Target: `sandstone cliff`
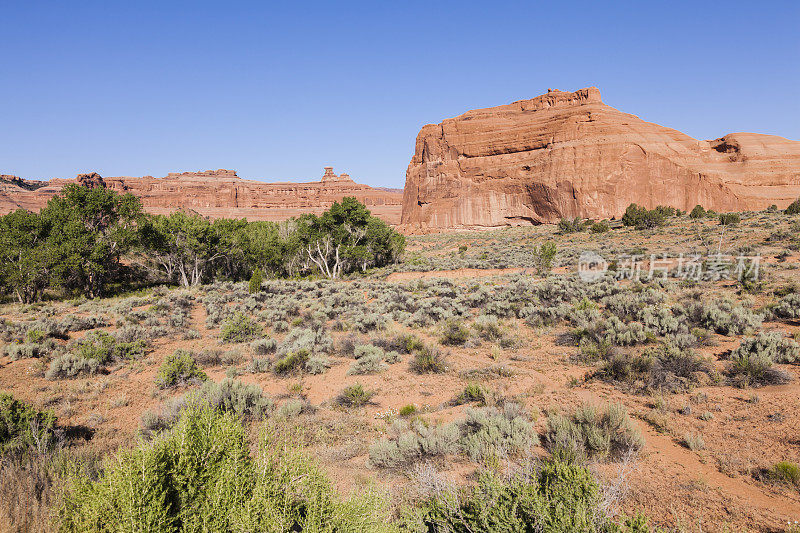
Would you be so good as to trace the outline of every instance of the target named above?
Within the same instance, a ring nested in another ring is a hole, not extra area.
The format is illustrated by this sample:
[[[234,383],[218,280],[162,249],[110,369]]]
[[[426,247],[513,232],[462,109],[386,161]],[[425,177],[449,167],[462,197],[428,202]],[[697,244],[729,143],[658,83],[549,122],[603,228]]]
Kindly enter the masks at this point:
[[[100,177],[97,173],[79,175],[76,179],[54,179],[47,182],[24,180],[11,176],[0,176],[0,214],[22,207],[34,211],[41,209],[50,197],[56,194],[67,184],[76,182],[92,186],[105,186],[121,192],[130,192],[140,198],[146,211],[157,214],[164,214],[180,209],[189,209],[210,217],[246,218],[250,220],[281,220],[304,213],[320,213],[345,196],[353,196],[365,204],[377,216],[392,224],[399,222],[401,208],[402,192],[396,189],[378,189],[356,183],[346,174],[335,175],[331,167],[327,167],[321,181],[301,183],[269,183],[241,179],[234,171],[221,169],[215,171],[172,173],[163,178],[143,177]]]
[[[687,210],[698,204],[719,211],[762,209],[774,203],[783,208],[800,195],[800,143],[779,137],[747,133],[734,133],[712,141],[699,141],[675,130],[646,122],[602,103],[599,90],[593,87],[572,92],[550,91],[545,95],[497,107],[475,110],[435,125],[425,125],[417,136],[415,153],[407,170],[402,213],[403,229],[412,230],[491,227],[557,222],[561,217],[618,218],[631,202],[645,206],[668,205]]]

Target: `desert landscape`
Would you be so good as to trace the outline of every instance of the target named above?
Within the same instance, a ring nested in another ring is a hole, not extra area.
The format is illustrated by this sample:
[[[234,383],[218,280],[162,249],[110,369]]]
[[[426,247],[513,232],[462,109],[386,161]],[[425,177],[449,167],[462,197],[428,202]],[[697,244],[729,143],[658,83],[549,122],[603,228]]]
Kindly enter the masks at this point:
[[[796,66],[798,6],[780,3],[672,4],[398,3],[167,3],[12,4],[5,9],[0,145],[0,533],[721,533],[744,532],[800,533],[800,110],[791,89],[800,82]]]
[[[486,508],[491,490],[509,490],[513,505],[523,505],[516,483],[531,484],[553,466],[587,476],[582,496],[544,495],[544,505],[569,506],[562,514],[537,514],[544,530],[780,531],[800,519],[798,463],[800,328],[800,200],[789,202],[798,182],[797,142],[766,140],[756,164],[706,153],[712,164],[735,169],[697,191],[687,169],[668,169],[676,205],[661,205],[657,186],[629,188],[630,205],[621,210],[598,194],[616,194],[610,179],[598,192],[587,188],[563,205],[548,190],[549,173],[511,179],[495,167],[508,151],[484,148],[469,175],[499,176],[485,179],[446,174],[452,150],[437,163],[424,127],[408,171],[400,233],[369,213],[346,176],[331,182],[345,187],[322,215],[306,214],[277,223],[286,210],[239,221],[216,215],[248,211],[220,191],[239,178],[214,174],[193,187],[219,200],[214,212],[196,204],[174,204],[129,182],[86,175],[14,196],[27,182],[8,180],[9,201],[32,207],[3,216],[5,261],[0,380],[3,391],[2,523],[16,531],[105,529],[103,514],[120,506],[152,504],[108,501],[94,493],[124,473],[131,447],[153,451],[198,423],[215,425],[202,405],[227,414],[251,449],[264,439],[309,458],[338,494],[369,494],[369,513],[342,528],[459,531],[500,520],[491,531],[533,524],[514,510],[517,526]],[[126,245],[105,259],[117,263],[101,287],[92,282],[92,264],[79,261],[82,251],[53,251],[62,217],[81,217],[76,232],[105,221],[104,238]],[[573,93],[551,92],[535,99],[525,139],[543,136],[537,114],[560,112],[561,100],[599,102],[592,89]],[[613,158],[605,164],[620,168],[619,183],[659,181],[651,169]],[[504,144],[492,124],[459,136],[465,146]],[[561,151],[550,147],[545,155],[520,151],[515,166],[533,159],[548,169],[556,166]],[[486,196],[450,195],[445,179],[461,180],[458,189],[486,191]],[[737,171],[764,185],[737,195]],[[61,260],[84,272],[55,278]],[[28,277],[12,271],[37,262],[42,273]],[[30,243],[13,231],[44,231]],[[721,214],[695,203],[702,199],[715,208],[738,208]],[[319,205],[293,204],[291,208],[319,212]],[[601,199],[596,208],[581,195]]]

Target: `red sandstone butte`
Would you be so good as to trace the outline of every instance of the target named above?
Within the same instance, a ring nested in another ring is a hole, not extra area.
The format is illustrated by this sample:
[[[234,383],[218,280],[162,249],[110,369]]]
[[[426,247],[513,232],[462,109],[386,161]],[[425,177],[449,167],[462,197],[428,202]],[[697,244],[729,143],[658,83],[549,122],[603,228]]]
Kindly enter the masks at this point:
[[[376,188],[355,183],[348,174],[335,175],[331,167],[327,167],[320,181],[301,183],[270,183],[241,179],[235,171],[222,169],[214,171],[171,173],[164,178],[142,177],[102,177],[95,173],[81,175],[74,179],[53,179],[47,182],[40,182],[4,175],[0,176],[0,214],[20,208],[37,211],[43,207],[49,198],[56,194],[68,183],[79,183],[91,186],[104,186],[122,192],[129,192],[140,198],[146,211],[155,214],[165,214],[180,209],[190,210],[212,218],[245,218],[249,220],[282,220],[305,213],[320,213],[345,196],[352,196],[367,205],[373,214],[392,224],[398,224],[400,216],[402,195],[401,190]]]
[[[423,127],[417,137],[415,153],[407,169],[402,212],[402,228],[408,231],[467,228],[483,228],[556,222],[563,217],[606,219],[621,216],[628,205],[634,202],[649,208],[664,204],[688,211],[698,204],[719,211],[759,210],[774,204],[783,209],[800,195],[800,143],[775,136],[749,133],[733,133],[712,141],[697,140],[675,130],[651,123],[603,104],[598,88],[592,87],[570,92],[550,90],[545,95],[497,107],[469,111],[460,116]]]

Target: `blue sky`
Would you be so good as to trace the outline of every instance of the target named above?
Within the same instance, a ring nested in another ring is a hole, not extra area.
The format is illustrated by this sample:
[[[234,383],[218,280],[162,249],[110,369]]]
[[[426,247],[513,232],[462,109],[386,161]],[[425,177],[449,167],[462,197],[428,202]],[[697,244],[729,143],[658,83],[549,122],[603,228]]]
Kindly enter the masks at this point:
[[[401,188],[419,127],[473,109],[534,97],[550,88],[568,90],[597,85],[607,104],[705,140],[736,131],[771,133],[800,141],[800,3],[796,2],[422,2],[35,2],[0,2],[0,172],[29,178],[72,177],[81,172],[98,171],[101,175],[162,176],[171,171],[234,168],[243,177],[268,181],[317,179],[326,164],[350,173],[358,182]]]

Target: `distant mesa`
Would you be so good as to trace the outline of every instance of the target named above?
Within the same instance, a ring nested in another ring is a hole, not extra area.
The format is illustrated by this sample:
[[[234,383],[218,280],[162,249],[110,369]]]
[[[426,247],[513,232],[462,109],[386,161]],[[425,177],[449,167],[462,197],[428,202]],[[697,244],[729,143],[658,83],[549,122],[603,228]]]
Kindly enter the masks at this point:
[[[74,179],[55,179],[45,182],[26,180],[13,176],[0,175],[0,214],[20,208],[38,211],[68,183],[78,183],[91,187],[100,186],[131,193],[140,198],[146,211],[156,214],[165,214],[178,210],[192,211],[213,218],[246,218],[250,220],[282,220],[305,213],[320,213],[345,196],[352,196],[367,205],[373,214],[392,224],[399,224],[402,199],[402,191],[398,189],[378,189],[356,183],[345,173],[336,175],[331,167],[326,167],[320,181],[271,183],[241,179],[234,170],[223,169],[192,172],[170,173],[162,178],[146,177],[102,177],[96,172],[81,174]]]
[[[697,140],[675,130],[644,121],[602,103],[599,89],[591,87],[572,92],[553,90],[535,98],[501,106],[469,111],[455,118],[424,126],[417,137],[415,153],[406,172],[401,228],[407,231],[496,227],[558,222],[563,217],[605,219],[621,216],[628,205],[634,202],[649,208],[660,204],[688,210],[699,204],[718,211],[761,210],[773,204],[783,208],[800,196],[800,143],[779,137],[749,133],[733,133],[712,141]]]

